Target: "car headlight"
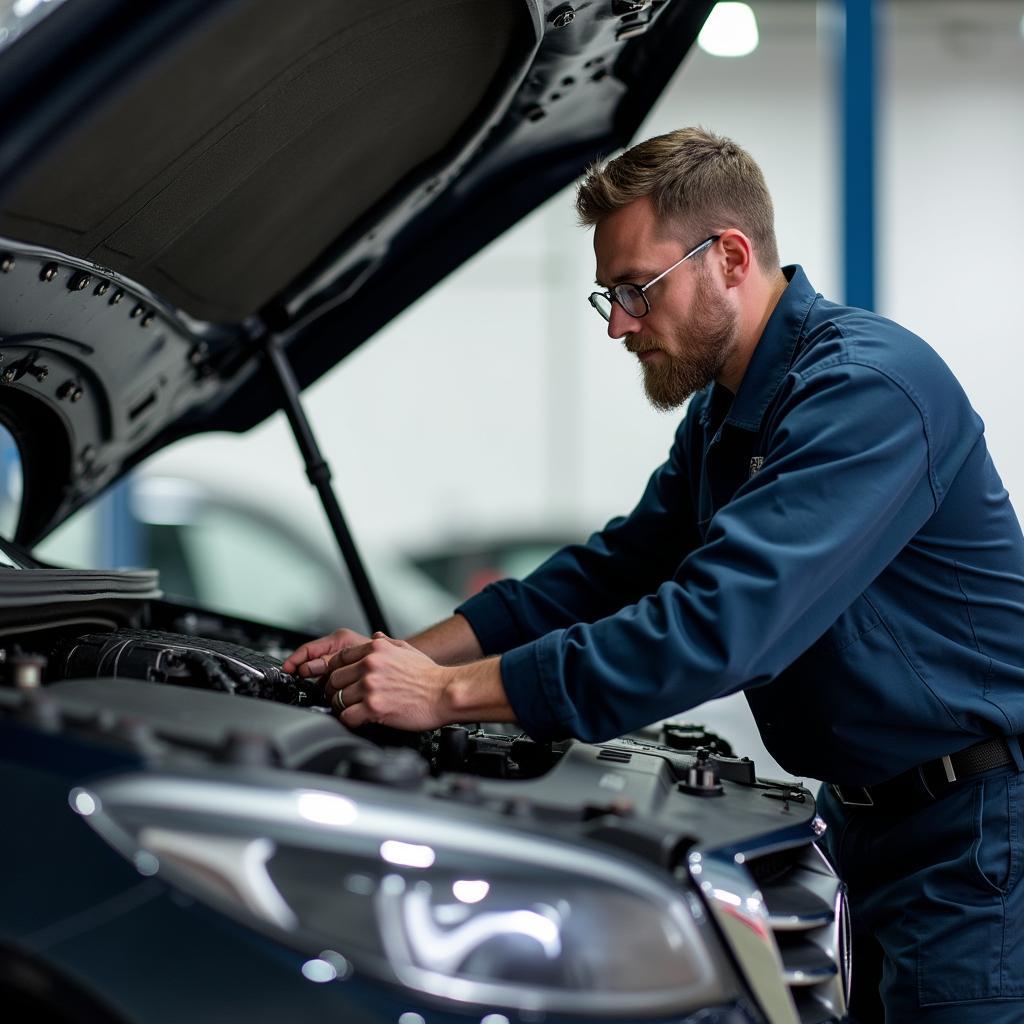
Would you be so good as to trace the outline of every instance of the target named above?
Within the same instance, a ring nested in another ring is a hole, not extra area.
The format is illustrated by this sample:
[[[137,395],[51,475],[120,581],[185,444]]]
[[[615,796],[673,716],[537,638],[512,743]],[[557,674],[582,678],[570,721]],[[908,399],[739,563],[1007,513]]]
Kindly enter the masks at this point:
[[[141,774],[115,777],[71,793],[70,803],[99,833],[147,874],[155,873],[194,896],[267,929],[302,952],[330,949],[306,975],[324,981],[353,969],[436,996],[476,1004],[602,1016],[677,1013],[727,1000],[724,979],[731,976],[698,900],[627,861],[587,847],[508,827],[500,815],[482,808],[466,809],[356,783],[325,783],[322,788],[293,788],[278,778],[263,785],[178,775]]]

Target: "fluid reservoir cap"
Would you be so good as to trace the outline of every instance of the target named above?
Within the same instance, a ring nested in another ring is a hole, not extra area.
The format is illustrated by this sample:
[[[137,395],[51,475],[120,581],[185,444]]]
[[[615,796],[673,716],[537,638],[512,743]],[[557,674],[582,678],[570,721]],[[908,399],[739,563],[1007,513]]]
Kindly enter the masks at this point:
[[[706,797],[723,795],[724,790],[720,781],[718,767],[711,759],[709,752],[706,748],[697,749],[695,763],[687,769],[685,780],[678,782],[678,790],[693,795]]]
[[[11,680],[16,687],[22,689],[34,689],[41,685],[43,673],[49,660],[40,654],[15,652],[6,658]]]

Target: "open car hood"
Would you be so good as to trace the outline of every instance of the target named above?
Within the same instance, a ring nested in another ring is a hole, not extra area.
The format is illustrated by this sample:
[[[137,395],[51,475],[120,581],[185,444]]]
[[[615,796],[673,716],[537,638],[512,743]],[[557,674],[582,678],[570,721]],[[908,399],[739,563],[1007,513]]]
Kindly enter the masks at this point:
[[[301,387],[312,382],[468,257],[582,172],[587,163],[625,145],[696,38],[712,0],[589,0],[573,4],[534,0],[309,0],[290,6],[272,0],[133,3],[124,0],[66,0],[0,51],[0,415],[21,448],[25,496],[15,540],[30,545],[142,459],[173,440],[201,430],[247,430],[280,407],[279,388],[265,361],[269,341],[285,352]]]

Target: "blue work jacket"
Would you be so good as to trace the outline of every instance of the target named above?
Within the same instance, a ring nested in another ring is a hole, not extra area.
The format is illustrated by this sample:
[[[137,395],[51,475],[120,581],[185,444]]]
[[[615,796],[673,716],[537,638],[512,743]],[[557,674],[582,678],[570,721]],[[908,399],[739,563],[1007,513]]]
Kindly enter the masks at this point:
[[[769,320],[735,396],[716,383],[695,395],[688,408],[666,462],[654,472],[637,507],[581,544],[564,548],[524,579],[497,582],[460,606],[486,653],[500,653],[503,685],[521,726],[537,740],[572,736],[598,742],[743,689],[768,750],[793,775],[866,786],[990,736],[1024,734],[1024,536],[983,440],[983,425],[951,371],[924,341],[882,316],[822,299],[799,267],[786,267],[789,284]]]

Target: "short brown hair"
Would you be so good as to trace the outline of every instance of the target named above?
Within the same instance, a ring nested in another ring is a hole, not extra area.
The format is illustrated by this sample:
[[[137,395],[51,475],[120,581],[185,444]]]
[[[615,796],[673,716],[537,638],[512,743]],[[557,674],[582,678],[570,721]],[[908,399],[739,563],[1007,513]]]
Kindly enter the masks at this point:
[[[589,167],[578,189],[576,205],[581,224],[592,226],[611,213],[640,198],[650,196],[658,216],[682,229],[693,228],[708,233],[735,226],[751,239],[758,264],[765,272],[779,267],[772,201],[762,171],[754,159],[737,143],[699,127],[687,127],[641,142],[601,167],[598,163]]]

